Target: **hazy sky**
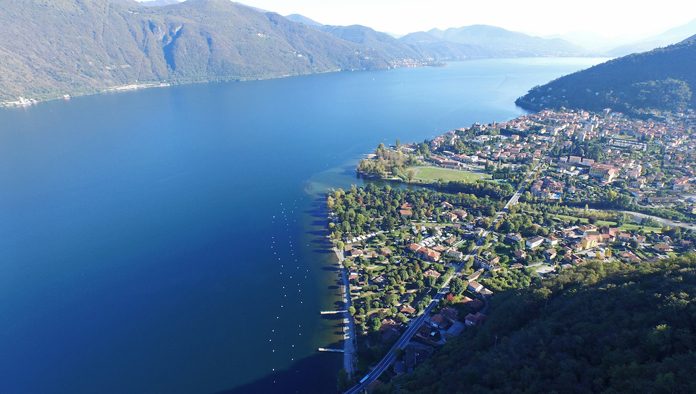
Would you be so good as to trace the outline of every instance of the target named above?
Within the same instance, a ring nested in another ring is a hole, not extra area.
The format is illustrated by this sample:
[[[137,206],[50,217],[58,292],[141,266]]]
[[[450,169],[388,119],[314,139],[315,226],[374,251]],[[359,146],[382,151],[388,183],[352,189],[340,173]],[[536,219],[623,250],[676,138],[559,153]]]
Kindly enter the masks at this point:
[[[241,3],[284,14],[299,13],[325,24],[340,25],[363,24],[381,31],[399,34],[430,29],[434,27],[445,28],[476,24],[489,24],[536,35],[549,35],[583,31],[610,37],[638,37],[652,35],[696,19],[696,1],[691,0],[473,0],[253,0],[242,0]]]

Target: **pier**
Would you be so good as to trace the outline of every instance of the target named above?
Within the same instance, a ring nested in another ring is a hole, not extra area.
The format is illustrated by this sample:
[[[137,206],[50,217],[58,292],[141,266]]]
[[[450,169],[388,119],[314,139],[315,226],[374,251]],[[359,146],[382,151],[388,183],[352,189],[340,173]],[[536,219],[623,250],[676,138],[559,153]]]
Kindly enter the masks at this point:
[[[339,349],[325,348],[319,347],[318,350],[320,352],[325,352],[340,353],[344,353],[344,351],[343,349]]]
[[[320,314],[323,315],[329,315],[340,314],[344,314],[348,312],[347,310],[339,310],[337,311],[320,311]]]

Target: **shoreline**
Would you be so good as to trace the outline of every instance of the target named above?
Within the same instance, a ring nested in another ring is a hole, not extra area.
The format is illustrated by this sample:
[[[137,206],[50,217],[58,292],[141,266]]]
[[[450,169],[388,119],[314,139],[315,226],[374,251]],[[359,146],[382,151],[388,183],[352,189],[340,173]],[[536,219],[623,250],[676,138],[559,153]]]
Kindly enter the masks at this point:
[[[0,109],[25,108],[44,103],[79,97],[97,96],[110,93],[117,93],[161,87],[168,87],[216,83],[242,82],[263,81],[317,75],[350,72],[377,71],[387,71],[399,69],[408,69],[430,67],[445,67],[451,63],[491,60],[501,60],[506,59],[510,60],[525,59],[547,59],[551,58],[564,59],[609,59],[604,57],[584,56],[557,56],[553,57],[514,57],[492,58],[476,58],[447,61],[435,64],[424,64],[416,66],[394,66],[376,69],[337,69],[295,74],[290,74],[262,77],[219,77],[203,80],[191,80],[169,81],[165,80],[140,83],[131,83],[91,90],[87,89],[83,91],[68,91],[52,94],[42,98],[35,98],[19,96],[15,99],[8,99],[0,102]],[[136,89],[129,89],[123,88],[135,85],[143,85]],[[20,104],[20,97],[31,104],[26,105]]]
[[[342,296],[346,311],[346,315],[344,318],[343,339],[344,361],[344,368],[350,380],[353,376],[355,371],[355,358],[356,340],[354,320],[352,316],[348,310],[352,304],[352,301],[350,295],[350,286],[347,271],[343,264],[344,258],[343,252],[341,252],[334,244],[333,250],[340,268],[340,273],[342,285]]]
[[[15,100],[11,100],[0,101],[0,109],[25,108],[35,106],[39,104],[63,100],[67,102],[70,98],[97,96],[114,93],[119,93],[156,88],[218,83],[266,81],[308,76],[348,72],[373,71],[386,71],[401,68],[417,68],[415,67],[393,67],[391,68],[368,70],[358,70],[338,69],[296,74],[288,74],[264,77],[251,77],[247,78],[233,77],[221,77],[213,79],[204,80],[158,81],[139,83],[133,83],[102,88],[98,90],[82,92],[69,92],[57,93],[46,98],[29,98],[21,96]],[[429,65],[423,65],[422,67],[429,67]]]

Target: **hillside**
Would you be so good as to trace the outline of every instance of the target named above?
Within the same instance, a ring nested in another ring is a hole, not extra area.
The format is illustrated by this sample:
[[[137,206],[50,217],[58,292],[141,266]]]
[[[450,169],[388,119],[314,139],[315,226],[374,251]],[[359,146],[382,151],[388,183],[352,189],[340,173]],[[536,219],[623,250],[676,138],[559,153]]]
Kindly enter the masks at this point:
[[[49,98],[66,94],[95,93],[114,86],[138,83],[166,81],[176,83],[218,80],[236,80],[265,78],[341,70],[390,68],[403,60],[288,20],[277,14],[263,12],[225,0],[193,0],[164,7],[147,7],[129,0],[28,0],[19,2],[5,2],[0,18],[0,101],[25,96],[36,98]]]
[[[696,97],[692,93],[696,87],[696,35],[678,44],[644,53],[631,55],[613,60],[573,74],[560,78],[545,85],[533,88],[528,94],[515,101],[520,107],[530,110],[564,107],[597,110],[608,108],[632,114],[643,114],[659,111],[683,111],[687,109],[696,109]]]
[[[671,393],[696,391],[696,383],[692,378],[696,370],[696,256],[691,255],[672,260],[633,266],[616,263],[597,263],[567,271],[538,287],[495,295],[488,321],[479,329],[469,330],[461,337],[451,342],[413,373],[393,382],[391,390],[403,393],[506,392],[545,393],[620,392]]]
[[[373,51],[395,58],[404,58],[421,59],[422,55],[409,46],[401,42],[395,38],[385,33],[378,32],[368,27],[359,25],[345,26],[333,26],[323,25],[315,28],[330,34],[336,37],[359,45],[363,48]]]
[[[148,0],[140,2],[143,6],[147,6],[158,7],[171,5],[176,4],[180,2],[179,0]]]
[[[290,15],[286,15],[285,18],[289,20],[294,22],[303,24],[312,27],[320,27],[324,25],[320,23],[302,15],[298,14],[292,14]]]
[[[451,42],[434,36],[426,32],[419,32],[408,34],[398,40],[410,46],[423,57],[441,60],[462,60],[480,58],[505,57],[505,54],[492,47]]]

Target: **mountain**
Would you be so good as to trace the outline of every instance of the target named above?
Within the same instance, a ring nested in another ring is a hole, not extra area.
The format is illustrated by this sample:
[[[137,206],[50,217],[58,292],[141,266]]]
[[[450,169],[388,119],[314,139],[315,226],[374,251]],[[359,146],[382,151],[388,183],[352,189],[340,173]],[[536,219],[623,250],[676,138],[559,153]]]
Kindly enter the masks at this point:
[[[182,1],[180,0],[146,0],[148,1],[143,1],[142,0],[141,5],[145,6],[156,7],[166,6],[176,4]]]
[[[16,100],[19,96],[41,99],[100,92],[118,87],[166,82],[175,84],[210,81],[260,79],[344,70],[364,70],[433,64],[443,61],[495,57],[576,55],[581,53],[561,40],[547,40],[488,26],[476,26],[411,34],[399,39],[364,26],[326,26],[300,15],[283,16],[224,0],[154,0],[143,4],[130,0],[25,0],[4,2],[0,14],[0,102]]]
[[[479,328],[467,330],[462,336],[450,341],[412,374],[392,381],[390,391],[402,393],[450,393],[466,391],[485,393],[582,393],[606,392],[681,393],[696,392],[696,382],[693,378],[696,369],[696,258],[693,254],[670,260],[632,266],[617,262],[605,263],[599,262],[563,271],[555,278],[522,290],[499,293],[493,297],[487,321]]]
[[[686,24],[672,29],[671,29],[659,35],[642,40],[639,42],[623,45],[613,49],[606,53],[610,56],[624,56],[633,53],[645,52],[657,48],[663,47],[677,43],[696,34],[696,19]]]
[[[535,87],[526,95],[515,101],[520,107],[531,110],[563,107],[599,110],[610,108],[619,111],[638,115],[656,111],[675,111],[680,112],[686,109],[696,109],[696,96],[692,93],[696,87],[696,35],[678,44],[644,53],[625,56],[558,79],[542,86]]]
[[[495,51],[488,51],[481,47],[452,43],[431,36],[427,33],[413,33],[397,39],[392,35],[378,31],[363,25],[339,26],[324,25],[299,14],[285,16],[291,21],[305,25],[330,34],[338,38],[393,56],[431,61],[466,60],[464,59],[490,57]],[[427,36],[424,41],[422,35]]]
[[[277,14],[260,12],[248,7],[225,0],[192,0],[164,7],[147,7],[130,0],[28,0],[19,2],[5,2],[0,17],[0,101],[25,96],[36,98],[51,98],[63,95],[95,93],[115,86],[162,81],[181,83],[204,81],[257,79],[341,70],[381,69],[393,67],[403,60],[303,25],[292,22]]]
[[[368,27],[359,25],[345,26],[335,26],[321,25],[318,29],[341,39],[360,45],[361,47],[385,54],[391,57],[409,59],[421,59],[422,55],[411,47],[388,34],[376,31]]]
[[[561,39],[551,39],[536,37],[517,32],[513,32],[502,28],[484,25],[473,25],[459,28],[452,28],[444,30],[434,29],[428,32],[432,37],[451,43],[464,44],[476,47],[481,47],[495,52],[502,56],[520,57],[525,56],[576,56],[583,55],[585,51],[581,48]]]
[[[610,37],[592,32],[582,31],[572,31],[574,32],[569,32],[547,36],[544,38],[557,39],[561,39],[584,49],[593,54],[606,56],[608,51],[618,46],[632,42],[632,41],[625,38]]]
[[[408,34],[398,40],[410,46],[422,56],[426,58],[442,60],[462,60],[479,58],[502,57],[506,56],[506,54],[491,47],[451,42],[437,37],[427,32],[419,32]]]
[[[320,27],[324,25],[322,24],[302,15],[298,14],[292,14],[290,15],[285,16],[285,18],[296,23],[300,23],[311,27]]]

